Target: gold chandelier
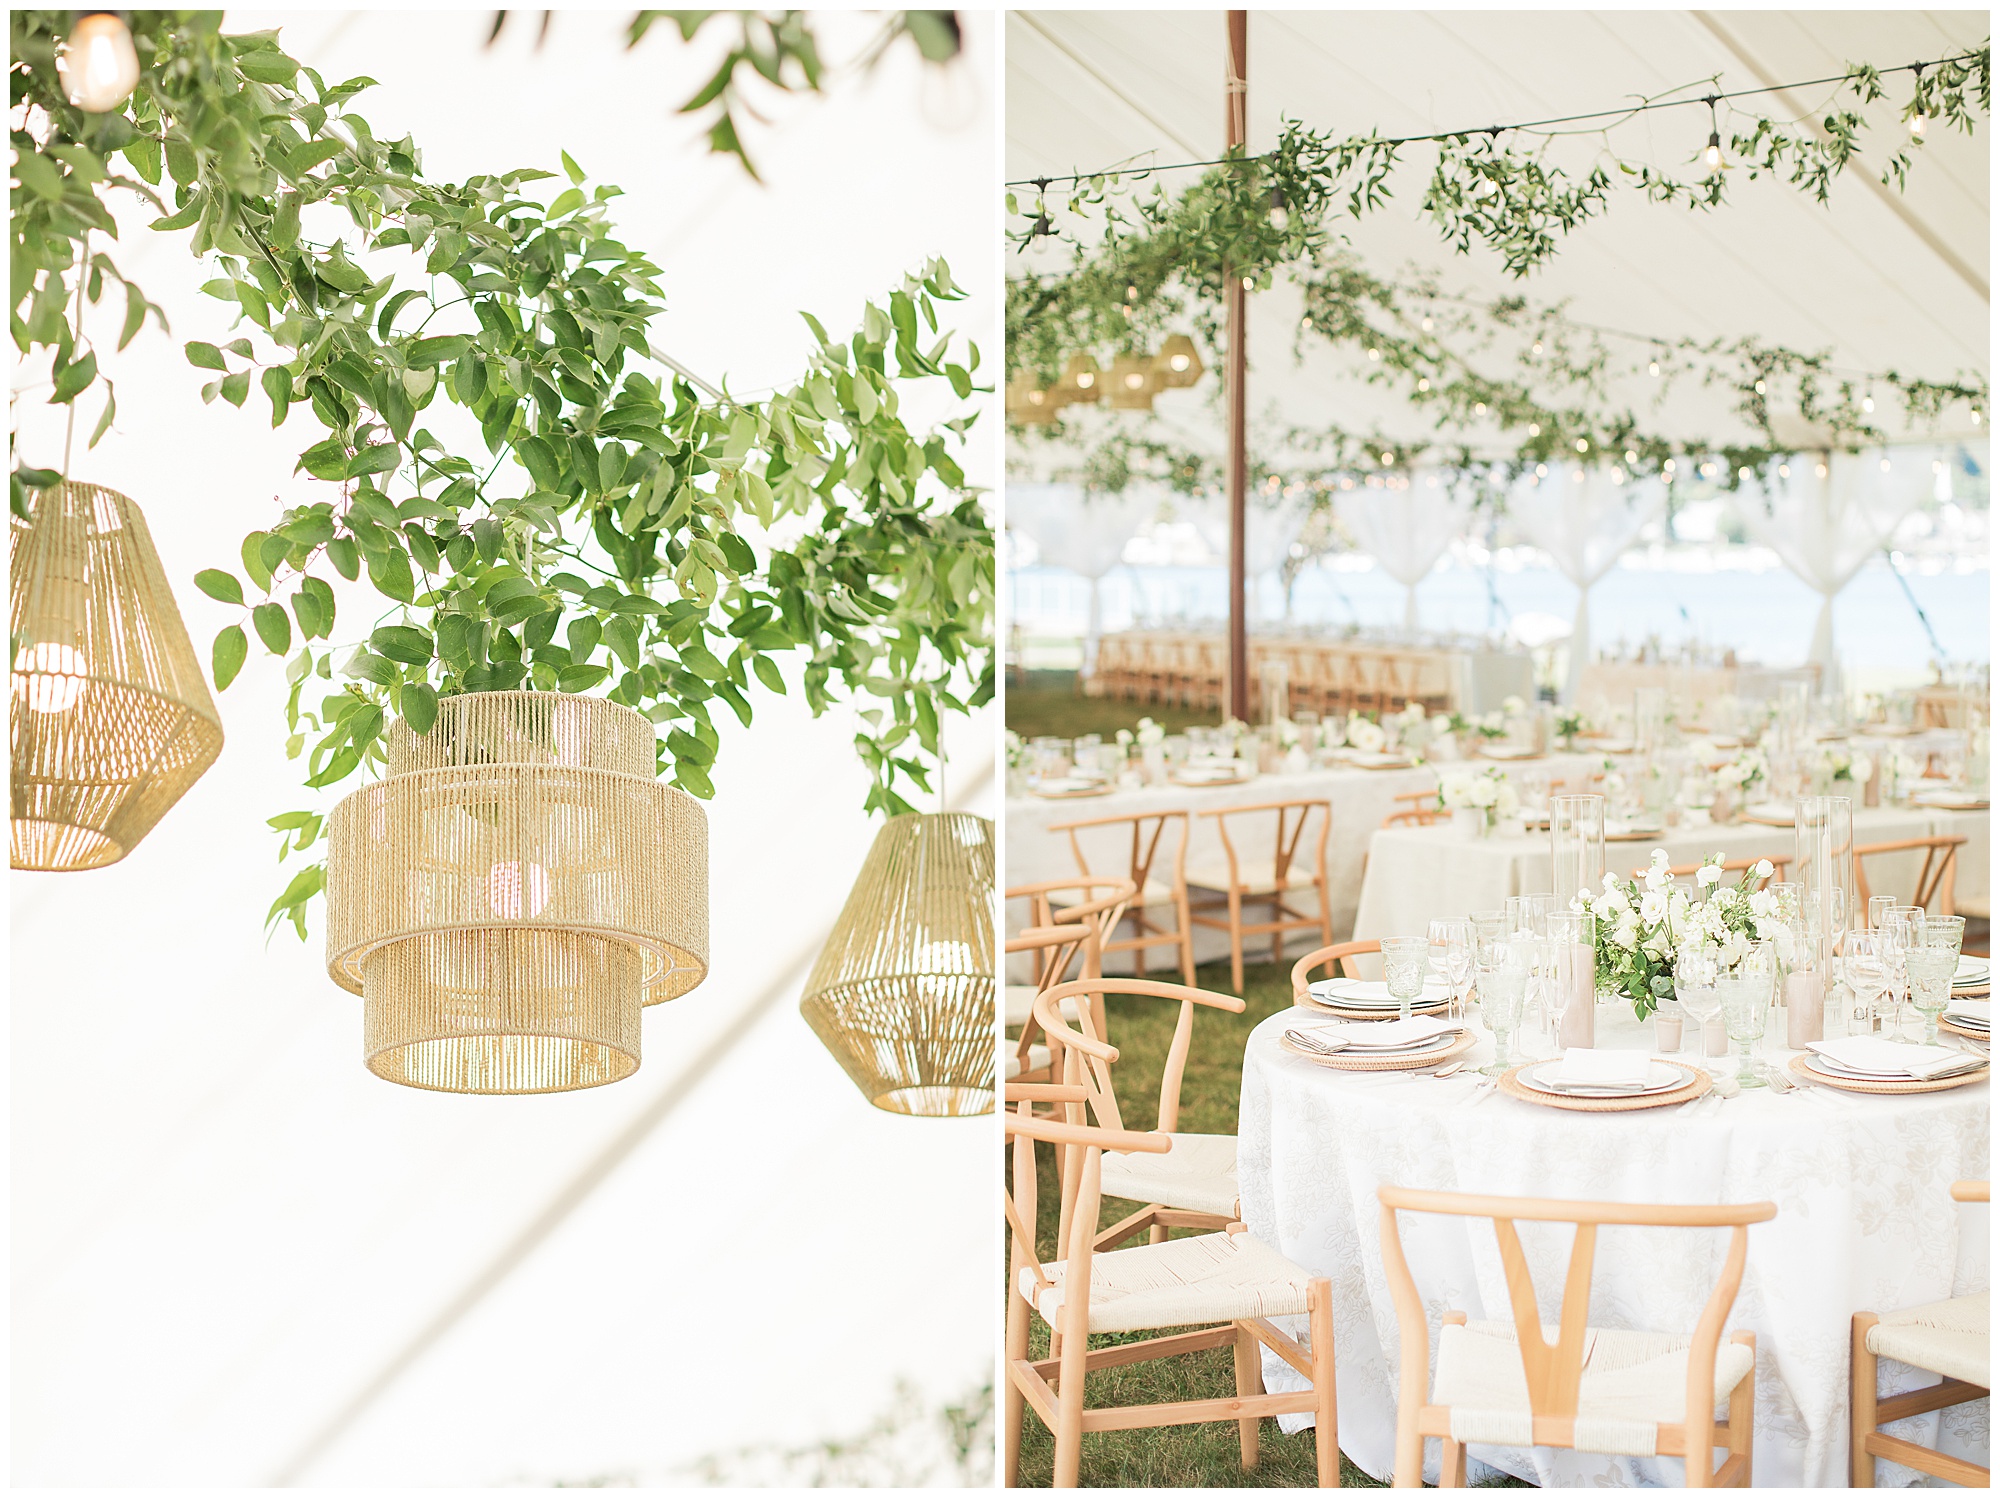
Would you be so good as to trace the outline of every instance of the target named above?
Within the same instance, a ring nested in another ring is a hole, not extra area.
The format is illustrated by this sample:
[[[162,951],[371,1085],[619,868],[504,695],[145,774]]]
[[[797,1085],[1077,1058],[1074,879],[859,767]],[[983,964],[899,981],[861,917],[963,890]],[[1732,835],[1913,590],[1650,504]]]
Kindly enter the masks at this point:
[[[895,816],[881,829],[805,988],[801,1014],[873,1105],[889,1111],[923,1116],[969,1116],[993,1111],[996,1038],[994,966],[994,847],[992,822],[963,812]]]
[[[126,856],[218,757],[224,739],[220,720],[141,513],[128,498],[107,488],[63,481],[37,493],[29,517],[11,519],[10,632],[12,656],[10,862],[16,870],[73,871],[106,866]]]
[[[640,1064],[640,1008],[686,994],[705,978],[708,964],[707,825],[699,803],[656,778],[654,728],[640,713],[599,698],[513,690],[446,697],[427,735],[397,721],[387,736],[387,776],[347,796],[329,817],[326,883],[329,975],[364,999],[364,1055],[368,1068],[383,1079],[418,1088],[473,1093],[537,1093],[595,1086],[627,1078]]]

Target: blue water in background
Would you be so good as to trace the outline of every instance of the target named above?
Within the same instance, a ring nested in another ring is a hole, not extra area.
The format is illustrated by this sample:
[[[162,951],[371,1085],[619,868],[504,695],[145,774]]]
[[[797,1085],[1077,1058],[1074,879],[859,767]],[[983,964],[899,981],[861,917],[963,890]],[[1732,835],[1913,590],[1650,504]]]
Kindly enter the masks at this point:
[[[1620,565],[1592,589],[1590,634],[1598,652],[1655,636],[1668,648],[1694,637],[1705,645],[1734,648],[1744,660],[1782,667],[1804,662],[1820,603],[1819,595],[1782,567],[1702,570]],[[1576,588],[1551,567],[1485,570],[1449,559],[1417,588],[1423,629],[1480,632],[1503,630],[1510,614],[1538,612],[1569,622],[1576,604]],[[1869,562],[1835,602],[1835,649],[1845,668],[1922,673],[1936,652],[1885,558]],[[1227,577],[1221,567],[1119,566],[1102,581],[1103,627],[1223,620],[1227,612]],[[1906,562],[1905,578],[1929,618],[1948,660],[1984,662],[1990,657],[1990,579],[1982,560],[1976,568],[1919,574]],[[1401,627],[1406,590],[1379,568],[1362,570],[1305,569],[1293,592],[1292,618],[1304,623]],[[1081,637],[1088,621],[1089,583],[1065,570],[1033,566],[1008,571],[1009,621],[1031,637]],[[1284,596],[1274,577],[1266,577],[1251,612],[1254,623],[1274,623],[1284,617]]]

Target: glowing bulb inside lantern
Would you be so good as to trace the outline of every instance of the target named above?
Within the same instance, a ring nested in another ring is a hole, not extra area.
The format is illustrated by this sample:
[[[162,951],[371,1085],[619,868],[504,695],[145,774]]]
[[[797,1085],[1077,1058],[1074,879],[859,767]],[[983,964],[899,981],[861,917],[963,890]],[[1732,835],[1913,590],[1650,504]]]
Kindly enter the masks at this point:
[[[57,53],[57,69],[68,103],[89,113],[106,113],[120,106],[137,85],[140,69],[130,32],[122,18],[108,12],[90,12],[80,18]]]
[[[1909,131],[1912,136],[1920,138],[1924,136],[1926,127],[1926,115],[1919,113],[1912,116],[1909,123]]]
[[[1143,387],[1145,383],[1145,376],[1137,372],[1128,372],[1123,379],[1127,390],[1137,390]]]
[[[81,651],[67,644],[40,642],[24,647],[16,656],[13,665],[16,693],[25,696],[28,707],[36,713],[51,714],[66,712],[75,706],[88,686],[89,663]]]
[[[1862,410],[1866,413],[1872,413],[1875,408],[1875,403],[1871,395],[1865,395],[1861,403]]]
[[[1169,357],[1170,368],[1177,373],[1185,372],[1190,366],[1190,357],[1183,353],[1177,353]]]
[[[546,869],[532,861],[524,866],[519,862],[511,860],[492,865],[485,882],[485,892],[489,906],[502,919],[514,920],[537,917],[547,905],[550,893],[550,880]]]
[[[1088,371],[1078,372],[1076,379],[1076,383],[1079,389],[1088,389],[1094,387],[1095,377],[1094,372]]]

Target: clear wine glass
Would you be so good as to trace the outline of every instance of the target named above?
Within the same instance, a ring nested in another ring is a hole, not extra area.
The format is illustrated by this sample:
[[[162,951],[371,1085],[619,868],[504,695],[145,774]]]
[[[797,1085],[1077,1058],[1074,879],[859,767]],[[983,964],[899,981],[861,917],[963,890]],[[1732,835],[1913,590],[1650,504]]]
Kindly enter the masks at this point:
[[[1735,969],[1718,979],[1716,987],[1720,1000],[1727,1037],[1738,1044],[1738,1068],[1735,1080],[1741,1088],[1767,1086],[1753,1059],[1753,1049],[1766,1033],[1775,969],[1767,943],[1759,942],[1739,961]]]
[[[1471,990],[1475,963],[1472,923],[1463,919],[1437,919],[1429,922],[1429,969],[1448,984],[1450,999],[1450,1017],[1457,1024],[1466,1020],[1467,998]]]
[[[1706,1025],[1720,1014],[1720,997],[1716,987],[1720,971],[1718,955],[1713,948],[1686,948],[1677,955],[1674,977],[1675,996],[1695,1025],[1700,1042],[1695,1054],[1702,1057],[1707,1054]]]
[[[1511,1069],[1510,1041],[1522,1018],[1523,1002],[1531,971],[1533,954],[1530,948],[1538,943],[1530,941],[1501,943],[1494,952],[1494,964],[1482,977],[1480,988],[1481,1018],[1494,1037],[1495,1048],[1494,1062],[1481,1070],[1487,1075],[1498,1076]]]
[[[1891,963],[1882,949],[1888,939],[1880,933],[1852,931],[1844,935],[1841,951],[1843,977],[1854,997],[1850,1033],[1863,1034],[1872,1032],[1877,1026],[1885,998],[1893,992],[1894,976]]]

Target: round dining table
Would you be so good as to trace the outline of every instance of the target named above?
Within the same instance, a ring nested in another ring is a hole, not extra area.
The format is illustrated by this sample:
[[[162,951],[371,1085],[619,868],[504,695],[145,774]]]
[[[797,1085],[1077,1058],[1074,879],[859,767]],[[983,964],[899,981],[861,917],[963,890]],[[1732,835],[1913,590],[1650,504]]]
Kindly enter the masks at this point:
[[[1748,1264],[1727,1327],[1756,1333],[1755,1486],[1847,1486],[1850,1315],[1903,1308],[1987,1289],[1987,1207],[1953,1202],[1953,1181],[1988,1178],[1990,1083],[1922,1094],[1860,1095],[1809,1084],[1640,1111],[1589,1114],[1529,1103],[1484,1084],[1473,1068],[1492,1061],[1492,1040],[1482,1029],[1469,1066],[1451,1077],[1338,1071],[1283,1050],[1279,1039],[1303,1012],[1287,1009],[1257,1025],[1247,1041],[1240,1102],[1238,1164],[1243,1220],[1258,1237],[1333,1286],[1340,1447],[1371,1476],[1392,1477],[1400,1340],[1381,1255],[1379,1186],[1632,1203],[1776,1203],[1776,1219],[1750,1228]],[[1596,1327],[1690,1334],[1720,1271],[1728,1234],[1721,1230],[1615,1227],[1600,1230],[1589,1316]],[[1402,1240],[1430,1319],[1433,1361],[1443,1311],[1509,1322],[1509,1300],[1491,1219],[1402,1214]],[[1682,1461],[1471,1445],[1472,1479],[1500,1471],[1546,1486],[1680,1485]],[[1985,1463],[1987,1400],[1888,1426],[1891,1433]],[[1562,1224],[1519,1224],[1546,1324],[1556,1324],[1573,1229]],[[1622,1004],[1597,1008],[1597,1046],[1649,1048],[1654,1034]],[[1935,1383],[1936,1376],[1883,1360],[1884,1394]],[[1305,1386],[1288,1366],[1265,1354],[1264,1379],[1273,1391]],[[1883,1460],[1877,1482],[1905,1485],[1917,1474]],[[1437,1481],[1440,1442],[1426,1442],[1426,1481]],[[1782,1067],[1794,1053],[1772,1047],[1761,1058]],[[1533,1037],[1531,1056],[1554,1054],[1548,1041]],[[1733,1073],[1734,1060],[1709,1059],[1711,1069]],[[1311,1423],[1300,1415],[1283,1419],[1288,1431]]]

